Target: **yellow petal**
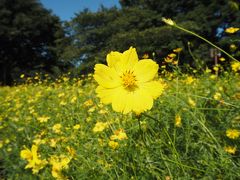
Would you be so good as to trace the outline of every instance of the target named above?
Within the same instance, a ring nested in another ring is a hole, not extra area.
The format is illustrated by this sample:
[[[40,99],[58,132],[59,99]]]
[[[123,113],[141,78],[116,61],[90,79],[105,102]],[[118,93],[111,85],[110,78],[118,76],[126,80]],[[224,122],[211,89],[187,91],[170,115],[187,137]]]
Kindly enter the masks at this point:
[[[138,89],[134,91],[128,91],[123,88],[124,89],[119,88],[117,93],[115,95],[112,104],[113,109],[118,112],[122,112],[124,114],[128,113],[131,111],[133,111],[137,113],[143,112],[143,111],[151,109],[153,105],[153,99],[150,94],[146,91],[142,89]]]
[[[138,61],[138,63],[134,66],[133,70],[136,77],[137,81],[142,82],[146,82],[152,80],[154,78],[158,71],[158,64],[152,60],[148,59],[146,60],[142,60]]]
[[[139,88],[136,92],[135,90],[133,101],[134,99],[133,106],[133,111],[137,113],[140,113],[151,109],[153,105],[153,99],[149,93],[149,92],[143,89]]]
[[[138,61],[138,56],[135,48],[130,47],[129,50],[124,51],[122,57],[121,65],[123,66],[120,68],[124,70],[122,71],[131,70]]]
[[[114,68],[116,67],[116,64],[120,62],[123,55],[123,54],[116,51],[114,51],[110,52],[107,56],[107,63],[109,67]]]
[[[98,83],[100,85],[106,88],[113,88],[119,86],[121,83],[120,78],[117,74],[117,73],[114,69],[102,64],[96,64],[94,70],[95,68],[94,78]]]
[[[151,81],[149,82],[148,82],[140,84],[140,88],[144,89],[147,92],[152,96],[152,98],[156,99],[158,97],[163,93],[165,86],[165,84],[164,84],[159,81]]]
[[[111,103],[116,93],[115,88],[110,89],[102,87],[103,86],[98,86],[96,89],[97,96],[99,97],[102,103],[107,104]]]
[[[32,152],[28,149],[24,149],[26,150],[22,150],[20,153],[20,157],[23,159],[27,159],[27,160],[32,158]]]
[[[119,88],[115,88],[114,93],[112,97],[112,107],[114,111],[119,112],[123,112],[126,105],[127,98],[126,100],[127,94],[128,92],[122,87],[117,87]]]

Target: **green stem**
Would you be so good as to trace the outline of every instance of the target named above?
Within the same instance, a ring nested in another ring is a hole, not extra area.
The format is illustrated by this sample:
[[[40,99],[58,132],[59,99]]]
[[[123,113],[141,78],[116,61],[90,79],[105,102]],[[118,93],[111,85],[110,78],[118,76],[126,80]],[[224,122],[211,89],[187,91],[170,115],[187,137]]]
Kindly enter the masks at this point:
[[[139,131],[141,135],[142,139],[143,142],[146,147],[147,147],[146,140],[145,142],[144,132],[142,131],[141,124],[140,117],[136,118],[138,119]]]
[[[191,31],[179,26],[176,24],[173,25],[173,26],[179,29],[195,36],[201,39],[209,44],[219,50],[233,60],[238,62],[240,62],[236,59],[231,55],[222,49],[206,39],[199,35]]]

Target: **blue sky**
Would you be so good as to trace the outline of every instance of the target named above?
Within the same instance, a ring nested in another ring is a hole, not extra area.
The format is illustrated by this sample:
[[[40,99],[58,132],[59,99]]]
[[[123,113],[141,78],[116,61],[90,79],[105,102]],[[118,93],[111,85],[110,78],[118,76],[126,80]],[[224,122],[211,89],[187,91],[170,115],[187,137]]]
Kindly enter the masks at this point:
[[[48,9],[51,9],[53,13],[54,14],[60,17],[61,20],[71,20],[72,17],[74,17],[74,14],[84,9],[84,8],[88,8],[92,11],[97,11],[101,4],[105,6],[106,7],[111,7],[115,5],[118,7],[120,6],[118,0],[40,0],[44,7]]]

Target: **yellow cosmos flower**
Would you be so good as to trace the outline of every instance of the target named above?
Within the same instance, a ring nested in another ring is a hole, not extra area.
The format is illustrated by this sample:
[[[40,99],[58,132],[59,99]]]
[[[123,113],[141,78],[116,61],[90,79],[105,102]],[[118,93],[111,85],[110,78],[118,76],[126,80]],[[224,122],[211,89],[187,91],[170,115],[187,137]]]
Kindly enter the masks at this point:
[[[107,66],[102,64],[96,64],[95,67],[94,79],[98,82],[99,85],[96,90],[97,95],[101,100],[102,103],[107,104],[112,104],[112,108],[116,111],[125,114],[131,111],[138,113],[151,109],[153,105],[153,99],[155,99],[163,93],[164,86],[161,82],[153,80],[156,75],[158,71],[158,67],[157,63],[150,59],[138,60],[137,52],[135,48],[130,47],[130,49],[122,53],[116,52],[112,52],[107,55]]]
[[[47,121],[51,118],[47,116],[43,116],[41,117],[37,117],[37,120],[41,123],[47,122]]]
[[[184,81],[185,83],[189,85],[193,83],[195,80],[192,76],[188,76]]]
[[[60,133],[61,131],[61,129],[62,125],[58,123],[59,124],[55,124],[52,128],[52,130],[56,133]]]
[[[221,97],[221,93],[217,92],[216,92],[213,97],[215,100],[220,100],[222,96]]]
[[[69,166],[68,165],[70,162],[72,158],[68,156],[62,155],[58,156],[51,156],[49,161],[52,166],[52,170],[51,172],[53,177],[57,179],[67,179],[67,177],[66,177],[62,174],[62,170],[67,169],[68,169]]]
[[[233,62],[231,65],[232,70],[235,72],[240,71],[240,62]]]
[[[236,147],[230,146],[226,146],[225,148],[224,146],[224,151],[231,154],[235,154],[235,153],[237,149]]]
[[[23,150],[21,150],[20,155],[21,158],[27,160],[28,162],[28,163],[25,167],[25,169],[29,168],[33,168],[32,169],[33,174],[35,174],[39,172],[42,168],[44,168],[47,163],[47,162],[48,161],[39,159],[40,155],[39,156],[37,152],[38,150],[38,146],[34,145],[32,145],[31,150],[30,150],[26,148]]]
[[[182,48],[177,48],[173,50],[173,52],[178,53],[180,53],[182,50]]]
[[[230,46],[230,50],[233,51],[234,51],[238,48],[237,47],[235,44],[231,44]]]
[[[119,129],[117,130],[113,133],[115,134],[110,137],[110,138],[112,141],[115,140],[121,140],[128,139],[127,135],[126,134],[123,129]]]
[[[182,125],[181,117],[178,113],[175,117],[175,126],[177,127],[181,127]]]
[[[95,132],[101,132],[108,127],[108,123],[106,122],[97,122],[94,127],[93,130],[93,132],[97,133]]]
[[[119,147],[119,143],[114,141],[109,141],[108,146],[109,144],[109,148],[110,147],[113,149],[115,149]]]
[[[237,139],[240,135],[240,131],[236,129],[228,129],[226,132],[226,136],[231,139]]]
[[[224,57],[220,57],[219,60],[223,62],[224,60],[225,62],[225,58]]]
[[[80,127],[80,124],[77,124],[73,126],[73,129],[76,130],[80,129],[81,125]]]
[[[189,105],[192,107],[196,107],[196,104],[194,100],[192,100],[189,96],[188,101]]]
[[[225,29],[225,32],[231,34],[232,34],[238,31],[240,28],[228,27],[230,28]]]

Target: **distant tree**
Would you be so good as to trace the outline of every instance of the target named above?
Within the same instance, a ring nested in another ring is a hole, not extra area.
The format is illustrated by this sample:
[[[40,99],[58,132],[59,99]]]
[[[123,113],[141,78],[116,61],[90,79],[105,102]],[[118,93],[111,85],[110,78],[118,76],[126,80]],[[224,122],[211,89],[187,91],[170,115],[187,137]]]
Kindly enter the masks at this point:
[[[61,40],[64,36],[64,35],[59,18],[51,14],[50,10],[46,10],[38,0],[0,0],[0,58],[0,83],[5,84],[10,84],[16,76],[27,71],[41,70],[50,71],[53,66],[58,66],[58,55],[61,54],[60,44],[62,43]]]
[[[84,72],[92,71],[95,63],[104,62],[106,54],[112,50],[122,51],[127,49],[131,46],[137,47],[140,56],[147,52],[150,56],[154,51],[156,55],[155,60],[161,63],[164,57],[175,48],[180,47],[184,49],[181,57],[182,61],[193,63],[193,59],[200,61],[210,61],[209,51],[210,47],[204,42],[190,35],[165,25],[161,20],[162,17],[171,18],[181,25],[205,37],[214,43],[225,47],[224,42],[220,42],[226,34],[222,33],[224,29],[230,26],[234,26],[239,27],[240,17],[238,6],[238,2],[226,0],[215,0],[211,1],[201,0],[175,0],[171,1],[163,0],[120,0],[121,9],[112,8],[110,9],[103,8],[99,11],[95,13],[87,10],[79,13],[69,22],[67,27],[70,31],[69,37],[71,43],[66,48],[63,54],[63,59],[68,58],[80,63],[80,69]],[[189,48],[194,55],[194,59],[189,51]],[[235,3],[234,5],[230,3]]]

